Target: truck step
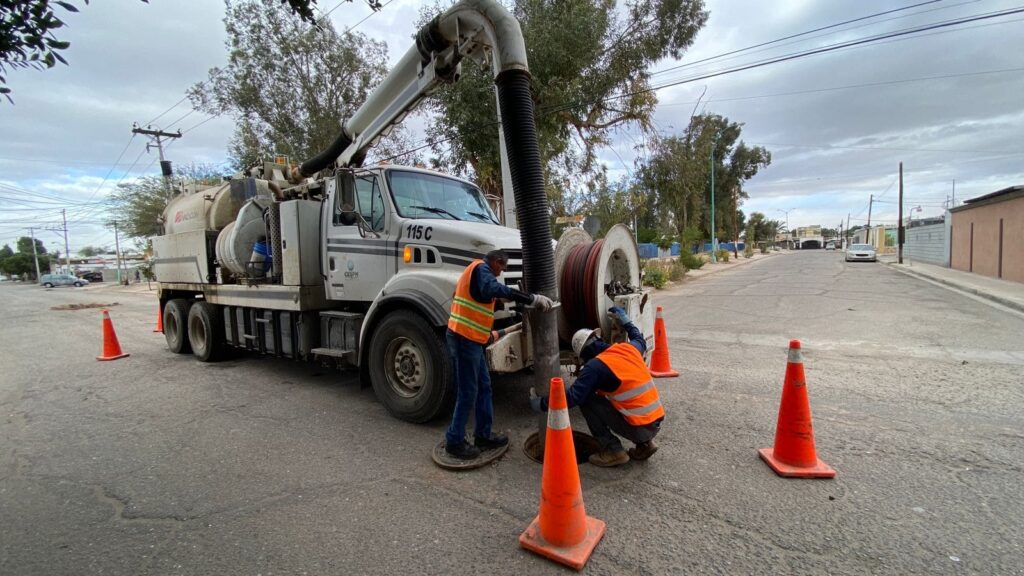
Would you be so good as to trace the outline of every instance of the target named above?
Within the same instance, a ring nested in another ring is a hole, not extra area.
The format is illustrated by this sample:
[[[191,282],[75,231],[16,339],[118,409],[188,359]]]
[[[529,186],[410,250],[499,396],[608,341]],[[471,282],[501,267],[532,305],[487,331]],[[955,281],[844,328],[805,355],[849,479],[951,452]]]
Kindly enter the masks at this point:
[[[322,347],[318,348],[311,349],[312,354],[319,356],[325,356],[346,359],[350,359],[354,358],[355,352],[354,350],[349,350],[333,348],[327,348]]]

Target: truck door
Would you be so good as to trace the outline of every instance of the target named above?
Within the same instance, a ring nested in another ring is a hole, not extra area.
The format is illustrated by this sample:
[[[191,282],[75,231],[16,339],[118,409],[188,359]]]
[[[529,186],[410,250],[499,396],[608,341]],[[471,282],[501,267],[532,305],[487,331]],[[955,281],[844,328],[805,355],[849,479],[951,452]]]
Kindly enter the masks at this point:
[[[390,221],[393,217],[384,200],[379,174],[365,173],[354,176],[354,189],[346,193],[340,177],[332,197],[333,207],[329,222],[325,222],[326,234],[325,264],[324,268],[327,272],[327,299],[372,302],[395,270],[397,255],[394,240],[388,233]]]

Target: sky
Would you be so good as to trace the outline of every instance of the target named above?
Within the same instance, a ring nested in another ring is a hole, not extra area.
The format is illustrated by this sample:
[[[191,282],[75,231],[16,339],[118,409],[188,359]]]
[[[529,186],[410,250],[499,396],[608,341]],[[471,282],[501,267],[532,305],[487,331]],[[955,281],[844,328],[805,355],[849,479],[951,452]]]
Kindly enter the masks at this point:
[[[662,135],[679,134],[694,110],[720,114],[743,124],[742,140],[772,152],[772,164],[743,186],[749,197],[741,207],[747,214],[757,210],[794,228],[807,225],[865,224],[872,193],[871,222],[896,223],[899,163],[903,162],[906,209],[918,206],[914,218],[940,215],[955,189],[956,202],[1024,182],[1024,54],[1017,39],[1024,37],[1024,12],[900,37],[699,80],[694,78],[816,48],[939,22],[1019,7],[1016,3],[996,0],[815,1],[811,0],[708,0],[709,20],[681,60],[663,60],[652,67],[652,85],[661,87],[653,124]],[[118,183],[159,172],[156,149],[147,151],[145,137],[131,135],[133,122],[184,133],[164,150],[174,164],[225,163],[232,119],[193,112],[184,96],[186,88],[205,79],[209,69],[226,64],[223,3],[212,0],[110,0],[92,3],[67,16],[61,38],[73,44],[63,54],[70,64],[45,71],[15,70],[6,75],[16,103],[0,105],[0,243],[11,245],[31,227],[47,247],[65,251],[61,208],[65,209],[71,254],[86,246],[113,246],[113,232],[103,225],[109,218],[99,203]],[[375,14],[364,0],[319,0],[318,6],[340,31],[350,27],[387,43],[392,63],[410,47],[419,0],[392,0]],[[613,178],[631,175],[650,135],[630,127],[615,132],[610,145],[598,154]],[[915,7],[784,40],[777,40],[861,17],[923,3]],[[408,123],[416,139],[426,138],[422,117]],[[770,44],[729,55],[722,55],[764,43]]]

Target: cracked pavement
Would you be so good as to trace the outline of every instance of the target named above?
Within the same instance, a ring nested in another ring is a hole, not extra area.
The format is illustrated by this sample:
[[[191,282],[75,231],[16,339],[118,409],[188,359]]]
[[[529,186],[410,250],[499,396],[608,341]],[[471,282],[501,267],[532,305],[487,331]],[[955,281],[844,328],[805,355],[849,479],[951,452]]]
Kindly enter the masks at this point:
[[[607,522],[608,531],[584,571],[591,574],[1022,574],[1020,534],[1024,524],[1019,485],[1024,459],[1024,318],[880,266],[844,263],[840,252],[810,251],[759,260],[660,292],[677,379],[657,380],[669,415],[653,460],[609,470],[583,465],[581,471],[587,512]],[[168,353],[162,335],[152,333],[156,304],[154,296],[105,286],[54,290],[0,283],[0,306],[9,321],[0,326],[0,574],[564,574],[566,570],[518,548],[517,537],[537,512],[541,469],[520,450],[536,421],[527,406],[525,377],[495,379],[496,428],[509,430],[515,444],[499,462],[474,472],[450,473],[434,466],[429,457],[447,422],[415,426],[392,419],[352,374],[310,364],[243,355],[215,365]],[[837,479],[811,481],[776,478],[755,452],[772,443],[789,338],[802,339],[819,456],[838,471]],[[117,301],[110,314],[128,359],[99,363],[100,311],[51,311],[55,304]],[[585,429],[581,416],[573,410],[573,427]]]

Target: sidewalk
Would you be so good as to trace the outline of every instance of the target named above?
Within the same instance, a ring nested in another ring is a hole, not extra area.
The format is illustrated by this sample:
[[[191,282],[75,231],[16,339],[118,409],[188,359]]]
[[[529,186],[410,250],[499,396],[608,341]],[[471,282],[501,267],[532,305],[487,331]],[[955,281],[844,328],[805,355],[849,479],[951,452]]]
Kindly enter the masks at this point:
[[[672,282],[666,285],[662,290],[669,290],[683,285],[694,280],[713,274],[764,259],[789,253],[789,251],[783,250],[778,251],[771,251],[766,254],[755,253],[751,258],[745,258],[741,252],[738,259],[734,258],[731,252],[729,262],[705,263],[700,269],[688,270],[680,281]]]
[[[896,255],[885,255],[879,257],[879,261],[889,265],[901,272],[943,284],[997,303],[1024,313],[1024,284],[1002,280],[972,273],[915,261],[904,260],[904,264],[896,264]]]

